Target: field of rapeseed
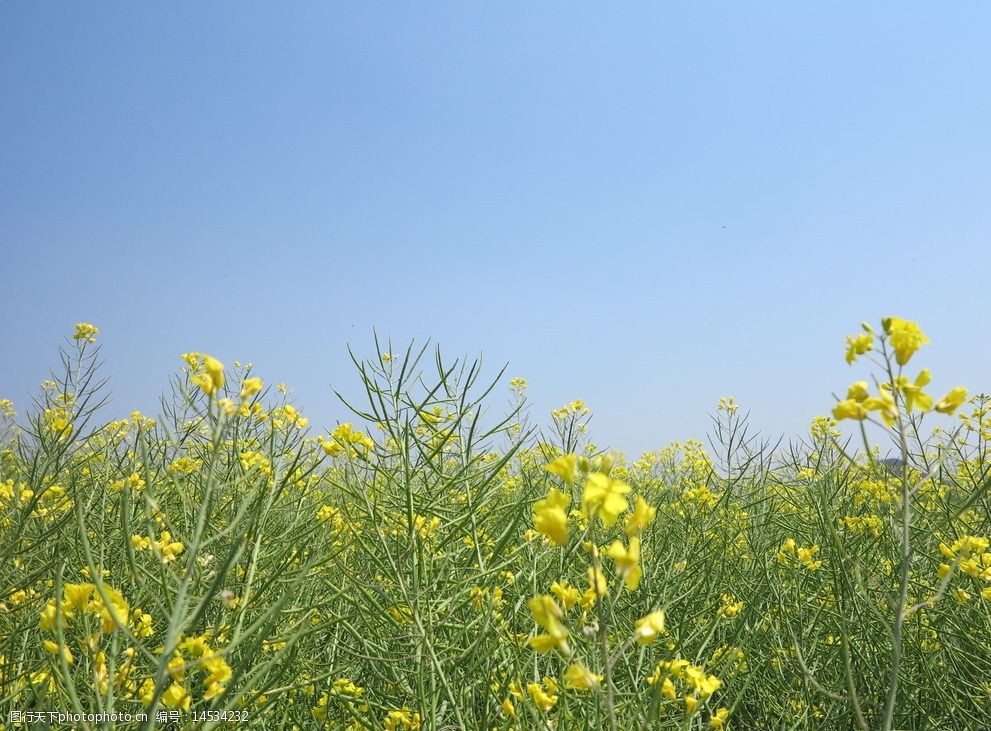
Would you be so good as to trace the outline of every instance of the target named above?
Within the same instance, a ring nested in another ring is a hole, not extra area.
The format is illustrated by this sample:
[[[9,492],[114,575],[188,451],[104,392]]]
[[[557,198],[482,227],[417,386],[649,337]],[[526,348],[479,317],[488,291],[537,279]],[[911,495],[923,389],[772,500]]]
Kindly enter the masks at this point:
[[[718,404],[711,443],[683,442],[633,459],[599,450],[589,439],[589,408],[575,400],[536,425],[527,417],[525,380],[482,377],[476,362],[446,362],[437,351],[380,348],[370,360],[355,360],[362,399],[346,401],[355,418],[317,435],[282,387],[266,384],[247,364],[223,364],[206,354],[186,353],[158,415],[103,422],[98,329],[81,322],[62,351],[61,365],[30,405],[0,404],[0,728],[27,728],[11,712],[147,713],[147,719],[117,727],[156,728],[156,711],[177,711],[181,728],[250,727],[269,729],[982,729],[991,725],[991,567],[989,511],[991,398],[963,390],[929,394],[923,333],[915,323],[892,317],[847,339],[846,358],[856,381],[804,435],[784,447],[759,441],[733,398]],[[854,438],[842,438],[839,421],[852,425]]]

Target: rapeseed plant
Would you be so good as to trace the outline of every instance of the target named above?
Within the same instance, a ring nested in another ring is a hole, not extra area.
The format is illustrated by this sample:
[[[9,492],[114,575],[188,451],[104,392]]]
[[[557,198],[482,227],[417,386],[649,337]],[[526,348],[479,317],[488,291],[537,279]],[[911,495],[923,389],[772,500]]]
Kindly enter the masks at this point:
[[[991,397],[958,388],[931,392],[935,376],[917,363],[931,342],[917,323],[892,316],[847,338],[843,358],[852,367],[867,367],[799,441],[782,448],[751,433],[746,411],[730,396],[718,401],[708,444],[691,439],[631,459],[590,442],[590,406],[578,399],[552,412],[543,428],[530,422],[526,378],[481,380],[479,364],[377,341],[373,358],[356,361],[361,402],[340,395],[351,416],[326,430],[313,428],[284,383],[271,388],[248,364],[186,352],[159,414],[100,422],[104,385],[98,376],[99,327],[79,322],[61,352],[64,369],[43,384],[36,405],[19,417],[14,403],[0,399],[0,700],[5,711],[52,708],[81,712],[174,710],[186,714],[185,728],[214,728],[210,713],[244,713],[257,728],[309,729],[534,728],[809,729],[984,728],[991,697],[991,519],[985,506],[991,481]],[[509,412],[496,417],[488,404],[499,383],[509,389]],[[881,460],[893,444],[897,458]]]

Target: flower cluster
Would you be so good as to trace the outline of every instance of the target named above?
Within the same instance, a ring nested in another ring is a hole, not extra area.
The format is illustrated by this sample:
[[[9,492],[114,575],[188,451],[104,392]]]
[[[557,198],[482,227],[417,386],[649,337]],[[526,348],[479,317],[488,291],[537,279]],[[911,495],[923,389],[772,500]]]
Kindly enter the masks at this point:
[[[944,414],[951,414],[967,400],[967,390],[961,387],[954,387],[942,398],[937,401],[922,390],[931,382],[931,372],[923,368],[913,380],[901,373],[901,367],[906,365],[921,346],[929,341],[916,323],[895,317],[883,319],[883,335],[878,336],[882,352],[886,352],[887,344],[893,349],[899,371],[891,380],[881,383],[877,394],[871,395],[868,381],[859,381],[850,386],[845,399],[839,400],[832,413],[835,419],[839,421],[847,419],[863,421],[876,411],[888,427],[894,426],[899,417],[899,402],[903,405],[906,414],[916,411],[924,413],[932,410]],[[848,337],[847,363],[852,363],[857,357],[873,349],[875,332],[865,324],[865,332],[861,335]]]

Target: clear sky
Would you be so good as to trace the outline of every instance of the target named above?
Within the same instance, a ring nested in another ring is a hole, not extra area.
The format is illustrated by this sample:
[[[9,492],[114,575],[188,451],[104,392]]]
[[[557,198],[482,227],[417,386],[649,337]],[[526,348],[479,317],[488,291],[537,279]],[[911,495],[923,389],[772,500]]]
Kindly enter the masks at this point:
[[[370,355],[373,329],[395,341],[431,338],[452,355],[481,352],[492,375],[504,363],[529,380],[534,417],[579,396],[592,406],[594,441],[633,452],[704,434],[718,397],[733,394],[768,433],[797,434],[863,371],[843,363],[843,338],[862,322],[893,314],[919,320],[934,343],[916,357],[934,370],[934,392],[959,384],[977,391],[991,387],[988,293],[991,276],[991,7],[984,3],[577,3],[468,2],[434,3],[19,3],[0,5],[0,394],[21,406],[57,361],[57,346],[77,320],[98,324],[114,396],[109,416],[156,409],[156,399],[186,350],[251,361],[266,381],[286,381],[317,427],[346,417],[329,388],[359,393],[346,345]]]

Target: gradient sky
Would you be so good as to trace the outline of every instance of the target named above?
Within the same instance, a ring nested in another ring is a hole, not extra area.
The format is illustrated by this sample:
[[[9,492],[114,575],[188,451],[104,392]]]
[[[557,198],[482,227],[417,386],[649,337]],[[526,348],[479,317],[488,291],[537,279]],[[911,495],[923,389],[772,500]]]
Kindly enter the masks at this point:
[[[862,322],[893,314],[919,320],[934,343],[916,357],[934,370],[934,392],[956,385],[989,388],[988,291],[991,287],[991,7],[984,3],[647,3],[608,7],[582,3],[4,3],[0,8],[0,271],[4,304],[0,330],[0,395],[23,405],[57,360],[57,347],[77,320],[98,324],[114,396],[107,418],[138,408],[151,413],[183,351],[254,361],[258,376],[287,383],[317,427],[347,418],[329,387],[357,395],[360,386],[345,348],[372,354],[372,328],[396,341],[431,338],[451,355],[482,352],[489,374],[509,361],[509,374],[528,377],[534,417],[579,396],[592,406],[594,441],[633,452],[704,434],[718,397],[731,394],[751,410],[755,426],[772,434],[797,434],[864,370],[843,363],[843,338]]]

